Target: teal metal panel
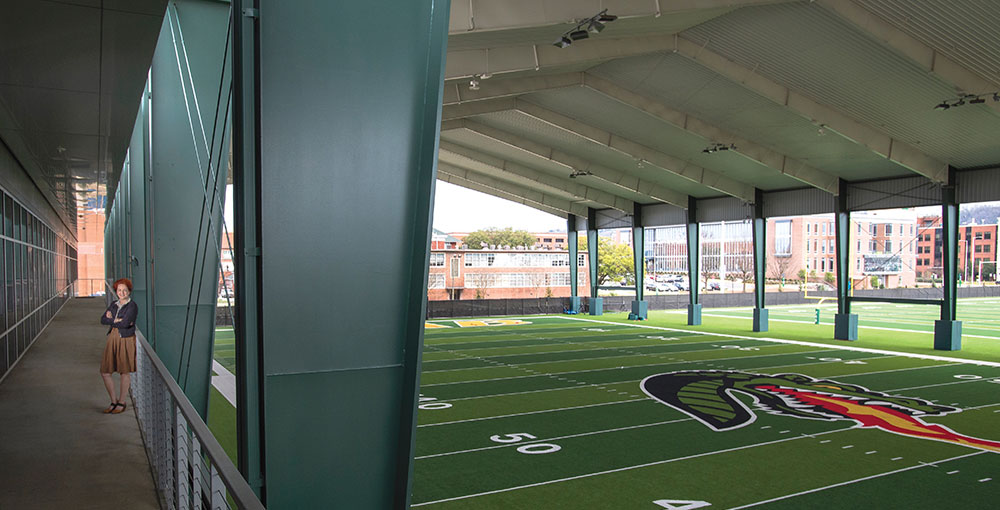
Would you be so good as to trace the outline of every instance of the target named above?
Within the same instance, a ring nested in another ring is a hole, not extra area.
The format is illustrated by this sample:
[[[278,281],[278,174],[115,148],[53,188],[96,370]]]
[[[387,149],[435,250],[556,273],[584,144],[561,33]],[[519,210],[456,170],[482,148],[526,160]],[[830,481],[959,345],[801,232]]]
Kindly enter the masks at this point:
[[[569,214],[567,222],[567,242],[569,253],[570,283],[571,295],[571,299],[574,303],[578,302],[578,242],[577,219],[575,215]],[[576,307],[571,307],[572,310],[579,311]]]
[[[593,299],[598,297],[598,281],[599,245],[597,225],[597,213],[595,209],[589,207],[588,211],[587,230],[587,241],[589,264],[589,278],[591,303],[594,303]],[[593,314],[593,305],[591,308]]]
[[[699,284],[700,242],[699,224],[697,218],[697,200],[693,197],[689,197],[689,201],[687,213],[687,246],[690,299],[690,305],[695,305],[699,304]]]
[[[259,138],[260,328],[262,351],[265,504],[271,508],[406,508],[409,503],[426,293],[430,231],[449,6],[449,1],[312,2],[307,6],[274,0],[259,1],[257,72]]]
[[[640,204],[635,204],[632,220],[633,260],[635,280],[635,291],[636,301],[642,301],[644,293],[644,230],[641,213],[642,207]]]
[[[136,322],[137,329],[141,330],[150,342],[155,342],[150,332],[150,295],[148,285],[149,264],[148,249],[148,224],[146,196],[148,178],[147,165],[148,117],[148,84],[144,91],[128,150],[128,197],[130,208],[128,219],[130,223],[130,256],[134,258],[132,262],[132,279],[133,285],[132,300],[136,302],[139,308],[139,312]]]
[[[223,3],[198,0],[169,2],[151,70],[151,142],[153,148],[151,166],[152,219],[151,223],[153,259],[154,313],[157,353],[203,418],[207,417],[218,271],[226,160],[228,149],[227,127],[230,67],[225,63],[228,46],[229,6]]]
[[[941,311],[941,321],[952,321],[957,319],[957,264],[959,208],[957,201],[954,183],[954,178],[952,178],[949,185],[942,187],[942,234],[943,238],[942,253],[943,277],[942,281],[944,302]]]

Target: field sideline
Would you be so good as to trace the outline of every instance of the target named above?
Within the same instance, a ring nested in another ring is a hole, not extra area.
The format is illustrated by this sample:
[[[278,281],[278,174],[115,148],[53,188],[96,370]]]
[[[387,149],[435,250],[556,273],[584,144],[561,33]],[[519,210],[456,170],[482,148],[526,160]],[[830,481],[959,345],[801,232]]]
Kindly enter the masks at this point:
[[[857,342],[839,342],[822,337],[832,326],[811,324],[794,306],[771,310],[771,332],[751,334],[745,309],[705,310],[705,326],[684,327],[684,316],[667,311],[652,312],[649,322],[626,321],[622,314],[430,321],[425,337],[412,504],[416,508],[450,509],[565,508],[880,508],[903,507],[993,508],[1000,478],[1000,356],[995,355],[1000,336],[993,328],[992,301],[972,305],[986,310],[972,323],[983,338],[963,338],[963,351],[948,354],[930,349],[931,335],[898,335],[901,329],[869,323]],[[226,366],[225,338],[232,331],[217,332],[217,359]],[[212,428],[228,428],[227,408],[210,421]],[[213,414],[229,403],[213,397]],[[883,312],[858,309],[863,318]]]

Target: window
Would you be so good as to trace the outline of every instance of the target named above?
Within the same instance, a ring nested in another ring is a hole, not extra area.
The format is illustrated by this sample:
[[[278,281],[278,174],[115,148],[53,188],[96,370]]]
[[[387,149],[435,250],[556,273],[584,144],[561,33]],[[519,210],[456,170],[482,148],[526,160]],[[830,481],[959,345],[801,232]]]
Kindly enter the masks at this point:
[[[495,253],[467,253],[465,256],[465,267],[486,267],[493,266],[496,255]]]
[[[877,235],[877,225],[873,223],[873,224],[870,225],[870,235],[875,236]]]
[[[975,248],[975,252],[978,253],[982,253],[983,251],[983,246],[981,245],[977,245]]]
[[[991,248],[990,245],[984,245],[983,247],[983,251],[987,253],[991,252]]]
[[[825,242],[821,244],[821,253],[826,253],[827,249],[826,250],[827,246]]]
[[[825,235],[826,235],[826,223],[823,223],[822,226],[822,234]]]
[[[810,224],[808,223],[806,223],[806,233],[809,234],[810,232]]]
[[[859,222],[857,225],[857,234],[859,234],[859,236],[862,232],[862,226]]]
[[[779,256],[791,256],[791,220],[776,221],[775,246],[775,254]]]
[[[584,267],[586,264],[586,255],[584,254],[578,254],[578,259],[577,263],[578,267]]]
[[[829,242],[829,251],[830,253],[834,253],[835,251],[835,244],[834,239],[830,239]]]
[[[457,278],[460,276],[460,272],[459,255],[453,255],[451,261],[451,278]]]
[[[825,272],[826,270],[826,262],[825,258],[820,260],[821,264],[821,268],[820,266],[821,271]]]
[[[894,226],[890,223],[887,223],[885,226],[885,235],[887,236],[892,235],[892,230],[893,232],[892,226]]]
[[[922,259],[917,259],[916,264],[919,266],[923,265],[922,262],[923,262]]]
[[[437,274],[429,274],[428,284],[428,288],[430,289],[445,288],[445,275],[439,273]]]
[[[543,241],[545,243],[550,243],[552,242],[552,238],[544,238]]]
[[[991,239],[991,232],[985,232],[984,235],[984,239]]]
[[[430,253],[430,260],[429,267],[444,267],[445,263],[445,253]]]
[[[892,252],[892,241],[890,240],[886,240],[885,243],[885,252]]]

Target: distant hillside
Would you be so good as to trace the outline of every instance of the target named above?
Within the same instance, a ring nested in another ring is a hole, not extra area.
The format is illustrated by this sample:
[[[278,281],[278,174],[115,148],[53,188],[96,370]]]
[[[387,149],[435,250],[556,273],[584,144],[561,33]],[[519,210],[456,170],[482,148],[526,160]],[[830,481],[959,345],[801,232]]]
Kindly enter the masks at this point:
[[[969,224],[974,222],[977,224],[996,224],[1000,215],[1000,203],[991,203],[989,204],[960,206],[960,224]]]

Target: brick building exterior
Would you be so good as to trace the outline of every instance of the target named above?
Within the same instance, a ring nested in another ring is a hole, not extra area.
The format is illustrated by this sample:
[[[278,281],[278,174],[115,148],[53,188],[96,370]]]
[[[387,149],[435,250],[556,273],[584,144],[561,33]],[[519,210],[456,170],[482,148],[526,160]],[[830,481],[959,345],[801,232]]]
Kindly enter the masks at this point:
[[[460,248],[456,249],[431,249],[428,285],[428,300],[501,299],[553,297],[570,297],[570,280],[569,253],[564,250],[472,250]],[[578,259],[578,290],[580,296],[589,296],[587,252],[580,251]],[[564,243],[566,234],[562,234]]]

